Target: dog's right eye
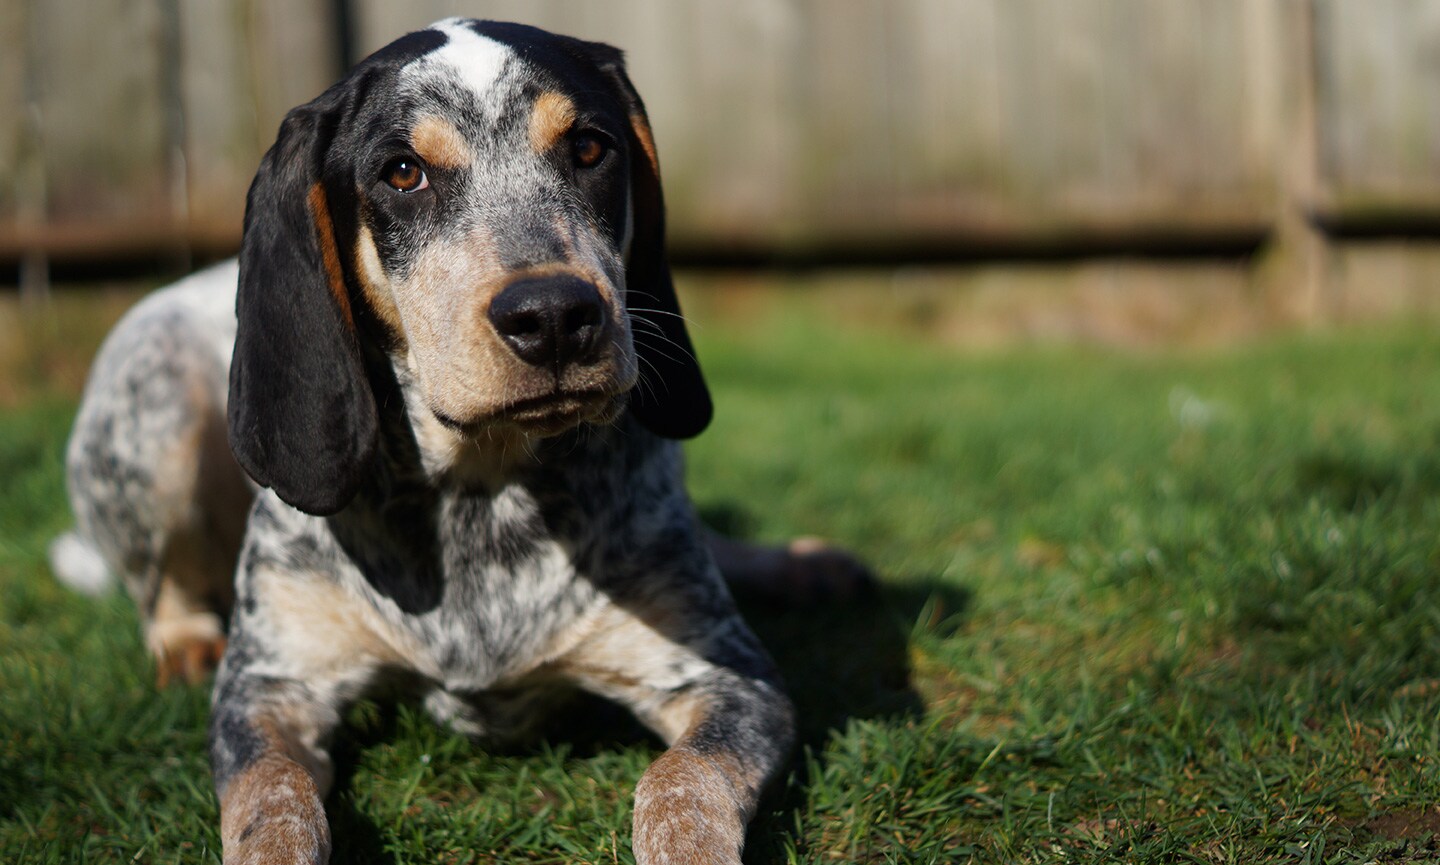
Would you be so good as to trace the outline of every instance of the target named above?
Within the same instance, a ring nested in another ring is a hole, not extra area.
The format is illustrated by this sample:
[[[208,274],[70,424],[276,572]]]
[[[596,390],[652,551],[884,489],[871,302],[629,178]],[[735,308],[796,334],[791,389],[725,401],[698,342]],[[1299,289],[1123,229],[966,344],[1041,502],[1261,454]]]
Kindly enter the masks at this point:
[[[401,158],[390,161],[382,171],[382,177],[386,183],[394,189],[402,193],[413,193],[429,187],[428,177],[417,160],[406,158]]]

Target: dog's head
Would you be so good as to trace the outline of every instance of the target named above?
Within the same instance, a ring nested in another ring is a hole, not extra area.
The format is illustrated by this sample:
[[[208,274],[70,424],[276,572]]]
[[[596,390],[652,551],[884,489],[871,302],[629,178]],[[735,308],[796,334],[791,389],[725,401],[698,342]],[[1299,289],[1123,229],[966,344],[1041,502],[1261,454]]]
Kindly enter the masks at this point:
[[[232,449],[250,475],[302,511],[333,514],[353,497],[376,451],[378,416],[361,343],[378,339],[417,384],[419,409],[462,436],[552,435],[580,424],[611,422],[627,407],[654,433],[676,439],[695,435],[708,424],[712,407],[676,301],[664,250],[664,219],[657,158],[643,104],[626,76],[620,51],[519,25],[451,19],[402,38],[359,64],[344,80],[287,116],[249,191],[240,261],[238,328],[228,407]]]

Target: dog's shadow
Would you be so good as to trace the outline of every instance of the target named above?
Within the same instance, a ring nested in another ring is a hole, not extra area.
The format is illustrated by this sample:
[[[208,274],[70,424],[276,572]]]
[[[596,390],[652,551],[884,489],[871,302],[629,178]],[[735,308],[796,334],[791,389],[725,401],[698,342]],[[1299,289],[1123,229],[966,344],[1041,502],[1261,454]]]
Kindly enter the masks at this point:
[[[741,601],[745,618],[780,667],[796,709],[800,744],[815,747],[825,743],[832,731],[843,730],[851,719],[918,716],[924,708],[910,680],[908,624],[916,620],[929,593],[907,589],[888,588],[811,607],[782,607],[755,601]],[[963,604],[963,599],[952,599],[946,605]]]
[[[931,610],[944,609],[947,618],[963,616],[971,601],[967,592],[939,586],[935,580],[908,579],[885,585],[868,596],[836,601],[824,606],[807,609],[784,609],[742,604],[747,620],[780,666],[796,708],[799,742],[791,767],[795,782],[769,794],[749,830],[744,862],[756,865],[788,861],[784,841],[797,826],[796,814],[806,808],[807,772],[825,765],[824,747],[835,734],[845,731],[851,720],[918,718],[925,707],[911,680],[909,638],[912,627]]]
[[[797,710],[801,746],[822,745],[832,731],[843,730],[850,719],[918,716],[924,708],[910,680],[909,633],[928,606],[935,604],[952,620],[963,616],[970,605],[968,593],[926,578],[886,579],[858,594],[828,595],[828,601],[810,604],[782,604],[760,598],[738,598],[743,616],[779,665]],[[715,530],[738,540],[751,540],[756,521],[742,508],[730,502],[710,503],[700,508],[701,519]]]

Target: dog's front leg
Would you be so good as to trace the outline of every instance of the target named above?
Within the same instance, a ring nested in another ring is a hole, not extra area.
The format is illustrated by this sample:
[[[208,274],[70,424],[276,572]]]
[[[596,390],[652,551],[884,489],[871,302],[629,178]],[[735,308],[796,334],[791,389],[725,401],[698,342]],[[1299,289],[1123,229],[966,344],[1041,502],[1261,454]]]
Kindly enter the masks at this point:
[[[331,762],[324,745],[338,722],[338,713],[296,683],[253,675],[250,671],[229,666],[232,656],[220,673],[210,727],[210,745],[212,768],[220,803],[224,865],[275,865],[297,863],[317,865],[328,861],[331,842],[323,801],[332,778]]]
[[[783,765],[793,739],[790,703],[779,691],[731,674],[716,675],[695,693],[674,698],[663,710],[671,724],[689,719],[684,733],[643,774],[636,788],[633,850],[640,865],[739,865],[747,827],[766,784]]]
[[[748,823],[768,782],[784,767],[794,739],[793,710],[770,661],[746,627],[733,613],[707,623],[667,618],[660,609],[613,609],[598,623],[593,637],[575,648],[559,665],[583,687],[624,704],[671,746],[643,773],[635,792],[633,848],[638,865],[739,865]]]

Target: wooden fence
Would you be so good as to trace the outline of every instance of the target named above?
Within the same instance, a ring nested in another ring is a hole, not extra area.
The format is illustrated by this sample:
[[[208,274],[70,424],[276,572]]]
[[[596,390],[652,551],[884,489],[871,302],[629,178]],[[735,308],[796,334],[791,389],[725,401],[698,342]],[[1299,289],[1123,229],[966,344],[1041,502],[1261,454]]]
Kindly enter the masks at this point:
[[[409,29],[454,13],[519,20],[623,46],[656,123],[677,249],[697,256],[962,256],[1111,248],[1244,249],[1271,237],[1302,237],[1315,224],[1327,232],[1434,230],[1440,223],[1440,0],[732,0],[722,4],[671,0],[134,0],[0,0],[0,261],[222,250],[235,247],[245,188],[284,111],[316,94],[338,75],[346,52],[364,54]]]

